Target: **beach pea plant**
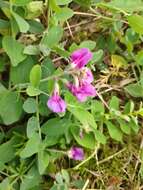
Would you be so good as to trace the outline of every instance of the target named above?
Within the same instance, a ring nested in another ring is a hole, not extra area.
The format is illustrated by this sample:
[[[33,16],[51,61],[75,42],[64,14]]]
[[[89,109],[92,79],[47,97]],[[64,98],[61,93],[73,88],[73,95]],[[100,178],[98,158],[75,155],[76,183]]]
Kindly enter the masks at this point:
[[[111,0],[107,1],[99,0],[0,0],[0,144],[0,190],[44,190],[48,189],[55,190],[82,189],[118,189],[122,188],[129,189],[135,187],[139,190],[143,180],[142,129],[143,108],[142,104],[143,92],[143,60],[142,39],[143,31],[143,0]],[[116,157],[115,164],[111,160]],[[117,178],[114,183],[112,178]],[[116,156],[120,156],[119,161]],[[96,178],[94,182],[92,177]]]

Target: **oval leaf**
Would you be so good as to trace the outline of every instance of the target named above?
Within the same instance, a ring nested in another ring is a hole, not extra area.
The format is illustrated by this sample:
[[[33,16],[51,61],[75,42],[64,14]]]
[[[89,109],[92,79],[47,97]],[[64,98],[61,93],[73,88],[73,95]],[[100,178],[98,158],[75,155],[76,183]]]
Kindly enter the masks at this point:
[[[41,74],[42,70],[41,72],[41,66],[39,65],[35,65],[32,69],[30,73],[30,83],[31,83],[33,87],[38,87],[39,83],[40,85]]]

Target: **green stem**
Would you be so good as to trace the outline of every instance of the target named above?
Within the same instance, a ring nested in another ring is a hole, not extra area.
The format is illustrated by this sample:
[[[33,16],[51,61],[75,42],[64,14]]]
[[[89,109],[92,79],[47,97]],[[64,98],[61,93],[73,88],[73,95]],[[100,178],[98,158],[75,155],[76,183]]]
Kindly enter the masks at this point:
[[[37,108],[36,115],[38,123],[38,126],[39,138],[42,139],[41,134],[40,122],[39,113],[39,107],[38,96],[36,96],[36,100]]]
[[[93,158],[97,153],[99,146],[98,144],[94,151],[88,158],[84,160],[73,168],[74,170],[78,170],[79,168],[80,167]]]
[[[47,28],[49,28],[49,24],[50,16],[50,0],[47,0]]]
[[[59,150],[53,149],[51,149],[47,148],[46,150],[51,152],[65,154],[63,155],[67,155],[67,152]]]
[[[40,83],[46,82],[50,80],[54,80],[55,79],[63,76],[66,75],[71,74],[76,72],[74,71],[66,71],[62,73],[61,73],[57,75],[58,74],[50,76],[40,80]],[[22,84],[18,84],[13,87],[12,90],[15,90],[17,88],[23,89],[28,87],[30,84],[31,83],[20,83]]]

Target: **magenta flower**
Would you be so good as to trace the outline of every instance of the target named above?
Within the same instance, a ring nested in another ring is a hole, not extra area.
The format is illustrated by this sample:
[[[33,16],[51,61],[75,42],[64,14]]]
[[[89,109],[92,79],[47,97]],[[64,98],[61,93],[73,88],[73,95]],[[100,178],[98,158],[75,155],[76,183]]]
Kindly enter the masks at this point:
[[[92,73],[90,69],[88,68],[84,68],[82,72],[82,80],[81,78],[83,84],[84,83],[89,83],[89,84],[93,82],[94,78]]]
[[[81,48],[81,49],[74,51],[71,56],[71,59],[73,66],[79,69],[83,68],[92,58],[93,55],[92,54],[89,50],[90,49],[85,48]]]
[[[69,156],[71,159],[78,160],[83,160],[84,158],[84,153],[82,148],[74,147],[73,146],[69,152]]]
[[[55,112],[56,113],[61,113],[65,112],[66,108],[66,104],[64,100],[59,96],[58,92],[55,91],[51,97],[49,99],[47,103],[47,105],[51,111]]]
[[[73,84],[69,83],[67,87],[68,87],[68,88],[72,93],[72,94],[79,100],[77,101],[84,102],[87,100],[87,97],[92,97],[96,96],[96,92],[95,88],[92,84],[84,83],[80,84],[79,87],[77,87]]]

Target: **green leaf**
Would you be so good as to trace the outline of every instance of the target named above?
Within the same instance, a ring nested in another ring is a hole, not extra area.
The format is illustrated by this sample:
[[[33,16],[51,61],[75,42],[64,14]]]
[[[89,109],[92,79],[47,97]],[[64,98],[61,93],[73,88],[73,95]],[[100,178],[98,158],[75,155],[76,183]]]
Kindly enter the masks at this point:
[[[41,67],[40,65],[34,65],[30,73],[30,82],[33,87],[38,87],[40,83],[41,75],[42,74]]]
[[[56,19],[60,21],[65,21],[72,17],[74,14],[73,10],[69,8],[64,7],[66,8],[61,8],[55,15]]]
[[[96,145],[95,137],[94,136],[93,132],[88,132],[90,133],[83,134],[83,137],[80,137],[80,131],[78,127],[76,126],[72,126],[71,129],[72,134],[79,145],[83,146],[90,149],[95,149]]]
[[[25,147],[21,152],[20,154],[21,158],[27,158],[38,152],[39,150],[40,141],[39,136],[38,134],[34,133],[32,137],[28,140]]]
[[[130,101],[127,102],[124,107],[124,112],[126,115],[134,111],[134,106],[135,108],[134,102],[130,100]]]
[[[122,136],[123,136],[121,131],[118,126],[112,125],[114,124],[109,121],[108,121],[105,123],[108,129],[109,133],[111,137],[112,138],[118,141],[122,141]]]
[[[0,95],[4,92],[8,91],[3,84],[0,83]]]
[[[73,1],[71,0],[56,0],[57,4],[60,5],[67,5],[71,2]]]
[[[29,20],[28,22],[30,26],[29,32],[36,34],[35,33],[37,34],[38,32],[38,34],[43,32],[44,30],[44,28],[43,24],[38,21],[34,20]]]
[[[36,190],[36,188],[33,187],[35,187],[39,186],[41,180],[41,178],[38,171],[36,166],[35,165],[31,168],[30,169],[26,175],[25,174],[21,184],[20,185],[20,190]],[[39,190],[41,188],[39,187],[37,188]]]
[[[62,27],[58,26],[56,26],[52,27],[49,31],[50,32],[45,33],[45,34],[41,42],[42,45],[44,45],[49,48],[53,48],[54,46],[58,44],[58,43],[61,39],[63,34],[63,30]]]
[[[138,120],[139,119],[132,116],[130,121],[129,124],[129,125],[133,131],[137,134],[139,130]]]
[[[66,119],[53,118],[51,119],[50,119],[42,125],[41,129],[42,133],[43,133],[49,137],[50,137],[50,136],[54,138],[56,137],[60,137],[64,135],[69,129],[69,127],[71,124],[68,119],[64,118]]]
[[[15,66],[16,66],[26,58],[26,57],[23,53],[24,46],[10,36],[4,36],[3,39],[2,44],[4,49],[10,58],[11,62],[12,65]]]
[[[143,88],[140,84],[136,83],[132,84],[129,84],[129,85],[125,87],[125,91],[127,91],[131,96],[136,97],[143,97]]]
[[[109,105],[110,109],[119,110],[119,100],[116,96],[112,96],[111,101],[110,99]]]
[[[35,62],[35,60],[30,56],[29,55],[26,59],[17,66],[15,67],[11,67],[10,74],[10,81],[15,85],[21,83],[25,83],[29,82],[29,78],[30,72]]]
[[[8,34],[8,33],[10,26],[10,22],[2,19],[0,19],[0,33],[3,34]]]
[[[134,31],[142,35],[143,33],[143,17],[139,15],[132,15],[127,17],[129,24],[133,29]]]
[[[31,2],[33,0],[13,0],[11,1],[15,4],[14,5],[18,6],[22,6],[27,5],[27,3]]]
[[[108,8],[117,10],[121,12],[125,11],[131,13],[135,11],[139,11],[143,10],[143,2],[140,0],[134,0],[136,1],[130,0],[125,0],[127,1],[123,0],[113,0],[107,3],[98,3],[97,6],[101,6],[101,7],[103,6],[104,8],[104,6]]]
[[[36,96],[41,94],[41,91],[39,89],[35,88],[32,86],[28,86],[27,90],[26,88],[26,93],[30,96]]]
[[[96,46],[96,42],[95,42],[91,40],[89,40],[81,42],[80,46],[78,47],[83,48],[87,48],[91,50],[93,50]]]
[[[40,175],[44,174],[45,171],[49,164],[49,154],[43,150],[40,150],[38,153],[38,167]]]
[[[138,64],[143,66],[143,50],[142,50],[138,52],[135,58],[137,63]]]
[[[7,177],[3,180],[2,181],[0,184],[0,190],[10,190],[11,188],[10,181],[8,177]]]
[[[98,130],[95,129],[94,132],[95,137],[98,142],[104,144],[106,144],[106,138],[104,134]]]
[[[4,123],[4,124],[9,125],[19,120],[22,114],[22,101],[21,99],[16,92],[11,92],[7,91],[1,95],[0,102],[0,115]]]
[[[38,128],[39,123],[38,122],[37,118],[35,116],[31,116],[33,117],[29,118],[27,125],[27,136],[28,138],[32,138],[32,137],[37,130]]]
[[[129,135],[131,132],[131,128],[129,124],[125,121],[121,119],[117,119],[118,123],[119,122],[121,130],[126,134]]]
[[[27,13],[26,18],[28,19],[32,19],[30,20],[34,19],[33,20],[37,18],[42,14],[43,14],[44,4],[44,2],[42,1],[34,1],[30,2],[26,7],[27,9]]]
[[[15,146],[14,147],[16,140],[15,142],[15,138],[13,138],[8,141],[0,145],[0,156],[1,154],[0,159],[0,163],[3,163],[4,164],[12,160],[15,156],[16,149]]]
[[[93,57],[91,61],[91,64],[95,64],[93,63],[100,61],[101,57],[102,59],[103,54],[103,50],[98,50],[98,51],[93,53]]]
[[[36,55],[40,53],[39,48],[38,46],[34,45],[29,45],[25,47],[23,53],[29,55]]]
[[[91,5],[92,1],[93,0],[72,0],[82,6],[87,7],[89,7]]]
[[[25,21],[21,16],[14,12],[12,12],[12,14],[16,21],[20,30],[20,32],[26,33],[28,31],[30,27],[28,23],[28,22]]]
[[[103,103],[97,100],[93,100],[91,104],[91,109],[93,114],[96,116],[97,113],[104,114],[105,111]]]
[[[83,124],[83,126],[87,127],[89,124],[89,126],[95,128],[96,130],[97,126],[96,123],[92,114],[84,108],[83,109],[82,104],[78,103],[79,102],[75,99],[74,95],[73,97],[70,93],[67,93],[66,96],[67,109],[72,113],[75,117],[76,118]]]
[[[24,111],[28,113],[35,113],[37,111],[37,107],[35,99],[31,98],[29,98],[24,102],[23,107]]]

